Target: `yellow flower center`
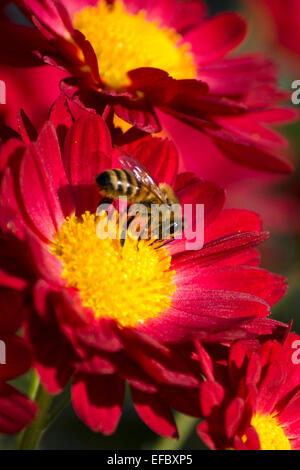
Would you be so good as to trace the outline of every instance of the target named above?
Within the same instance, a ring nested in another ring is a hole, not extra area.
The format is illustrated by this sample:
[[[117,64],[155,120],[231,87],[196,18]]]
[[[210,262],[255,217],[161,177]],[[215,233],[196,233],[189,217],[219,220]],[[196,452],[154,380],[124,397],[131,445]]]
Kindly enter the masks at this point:
[[[75,216],[66,218],[60,230],[55,236],[51,246],[51,252],[62,261],[63,267],[62,277],[66,280],[69,287],[76,289],[79,293],[83,306],[92,309],[96,318],[108,317],[117,320],[120,326],[135,326],[150,318],[156,317],[166,309],[170,307],[172,296],[176,289],[173,280],[175,272],[170,270],[171,257],[164,247],[156,249],[151,245],[149,240],[138,240],[131,238],[128,233],[123,247],[119,238],[114,239],[108,238],[102,239],[97,236],[97,225],[100,219],[87,211],[80,219]]]
[[[251,424],[256,430],[258,434],[260,441],[261,446],[261,450],[291,450],[291,446],[290,442],[285,433],[282,427],[279,423],[276,417],[269,415],[265,415],[257,414],[252,417]]]
[[[127,74],[128,71],[141,67],[155,67],[166,71],[174,78],[181,79],[196,78],[196,67],[189,42],[182,44],[182,37],[173,29],[164,27],[160,24],[160,20],[148,21],[145,10],[140,10],[136,15],[127,11],[122,1],[116,0],[112,6],[103,0],[95,7],[86,7],[76,12],[73,19],[73,26],[84,34],[87,40],[92,44],[98,60],[100,75],[104,82],[113,89],[119,89],[130,84]]]

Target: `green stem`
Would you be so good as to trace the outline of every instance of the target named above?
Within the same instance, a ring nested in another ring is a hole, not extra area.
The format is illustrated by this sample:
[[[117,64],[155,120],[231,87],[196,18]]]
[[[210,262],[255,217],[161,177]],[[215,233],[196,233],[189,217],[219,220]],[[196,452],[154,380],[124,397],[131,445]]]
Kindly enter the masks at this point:
[[[44,429],[47,418],[47,414],[51,404],[52,396],[47,393],[41,384],[40,383],[35,394],[35,400],[38,407],[38,413],[36,417],[33,421],[26,429],[23,433],[18,443],[17,450],[31,450],[35,449],[41,437],[42,433]]]
[[[29,383],[28,397],[33,400],[35,400],[36,396],[40,383],[39,377],[35,370],[33,368],[31,371],[31,376],[30,385]]]
[[[51,410],[47,419],[45,423],[45,428],[47,428],[58,416],[63,410],[70,402],[71,399],[70,394],[67,394],[53,410]]]

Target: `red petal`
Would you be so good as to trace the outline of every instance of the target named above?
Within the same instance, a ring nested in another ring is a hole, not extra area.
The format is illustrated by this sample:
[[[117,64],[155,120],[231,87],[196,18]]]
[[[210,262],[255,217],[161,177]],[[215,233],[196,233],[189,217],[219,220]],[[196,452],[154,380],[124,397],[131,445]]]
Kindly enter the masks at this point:
[[[161,131],[161,127],[157,118],[154,111],[150,108],[146,109],[129,109],[128,107],[120,105],[116,105],[114,108],[115,112],[120,118],[134,126],[139,129],[148,133],[156,133]]]
[[[216,382],[205,381],[200,386],[200,404],[202,413],[204,417],[209,416],[213,411],[215,407],[219,406],[222,402],[224,398],[224,390],[222,386]]]
[[[155,394],[147,394],[131,387],[131,393],[135,409],[143,421],[155,432],[168,438],[178,438],[177,427],[172,414],[168,405]]]
[[[1,286],[0,291],[0,332],[14,332],[20,327],[24,312],[25,312],[25,301],[23,292],[18,292],[12,289],[2,288]],[[0,276],[1,282],[2,280],[2,276]]]
[[[236,233],[249,232],[260,232],[262,229],[262,222],[260,218],[256,213],[249,211],[245,210],[233,209],[226,209],[221,212],[216,220],[212,224],[205,232],[205,242],[207,243],[222,237]]]
[[[234,436],[242,419],[245,406],[244,400],[240,398],[236,397],[231,401],[230,405],[226,408],[225,415],[225,430],[227,438],[230,439]]]
[[[124,146],[123,148],[135,159],[142,163],[152,176],[156,183],[163,182],[172,186],[174,184],[178,169],[178,155],[176,147],[171,141],[149,136],[140,141],[135,142]]]
[[[60,145],[61,151],[63,148],[63,144],[68,130],[72,126],[73,122],[72,114],[71,114],[66,98],[61,94],[51,108],[49,116],[49,120],[55,127]]]
[[[25,154],[21,164],[20,175],[20,184],[22,196],[29,216],[36,229],[47,239],[51,239],[63,222],[65,217],[72,212],[72,201],[68,183],[63,166],[60,151],[59,145],[54,127],[51,123],[46,123],[42,130],[36,143],[32,145]],[[35,188],[34,193],[31,188]]]
[[[204,245],[203,249],[196,251],[188,251],[174,255],[172,261],[172,265],[177,272],[180,269],[200,269],[205,266],[209,266],[217,262],[222,261],[233,256],[235,256],[241,252],[259,244],[268,238],[268,233],[264,232],[246,232],[242,233],[239,233],[212,241]]]
[[[283,385],[287,378],[286,375],[286,367],[278,361],[273,361],[268,367],[259,386],[259,393],[257,399],[256,407],[256,411],[265,414],[270,414],[273,412],[275,405],[280,393],[280,387]]]
[[[9,334],[0,332],[0,340],[4,346],[4,356],[5,364],[0,359],[0,381],[3,380],[3,381],[10,380],[25,373],[30,367],[31,363],[31,356],[29,351],[23,339],[13,334]],[[1,355],[1,359],[3,359],[2,354]]]
[[[7,384],[0,382],[0,433],[13,434],[18,432],[28,425],[35,416],[37,412],[37,408],[35,404],[14,388]]]
[[[204,22],[196,29],[195,29],[185,36],[185,40],[192,44],[192,49],[198,64],[203,64],[215,61],[223,58],[226,54],[234,49],[244,39],[246,32],[246,22],[236,14],[232,13],[222,13]]]
[[[249,139],[243,138],[232,131],[228,131],[225,129],[216,130],[207,128],[206,133],[212,137],[220,149],[232,160],[242,165],[263,171],[278,173],[290,173],[293,169],[292,165],[281,156],[276,154],[276,152],[271,153],[268,148],[264,149],[263,147]]]
[[[76,120],[66,136],[63,155],[63,160],[67,175],[72,187],[76,203],[77,213],[80,215],[87,210],[95,211],[100,199],[99,191],[96,185],[95,180],[96,176],[102,171],[111,167],[111,163],[112,145],[109,131],[104,121],[100,116],[92,114],[88,114]]]
[[[74,408],[79,417],[84,421],[86,425],[96,432],[101,432],[106,435],[113,434],[118,424],[121,414],[124,398],[124,394],[125,390],[124,383],[117,375],[94,375],[76,374],[72,388],[72,400]]]
[[[43,384],[49,393],[54,394],[59,393],[67,384],[73,371],[72,363],[74,360],[74,354],[70,345],[62,334],[57,325],[53,322],[48,322],[41,321],[37,315],[33,314],[33,316],[30,320],[26,332],[26,336],[32,347],[34,363]]]
[[[181,281],[181,285],[194,284],[200,289],[220,289],[226,291],[244,292],[262,298],[272,306],[281,299],[285,293],[287,288],[285,279],[260,268],[243,266],[213,267],[202,269],[196,277],[194,272],[185,273]]]

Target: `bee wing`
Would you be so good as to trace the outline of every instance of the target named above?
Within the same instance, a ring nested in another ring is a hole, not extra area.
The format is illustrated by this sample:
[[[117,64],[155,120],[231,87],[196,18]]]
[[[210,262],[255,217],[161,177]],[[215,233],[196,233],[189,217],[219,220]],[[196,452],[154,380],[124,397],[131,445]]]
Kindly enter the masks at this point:
[[[162,204],[166,203],[165,197],[156,184],[153,179],[150,175],[147,170],[141,163],[130,157],[126,155],[119,156],[119,160],[123,168],[127,169],[133,172],[138,181],[150,191],[154,196],[160,200]]]

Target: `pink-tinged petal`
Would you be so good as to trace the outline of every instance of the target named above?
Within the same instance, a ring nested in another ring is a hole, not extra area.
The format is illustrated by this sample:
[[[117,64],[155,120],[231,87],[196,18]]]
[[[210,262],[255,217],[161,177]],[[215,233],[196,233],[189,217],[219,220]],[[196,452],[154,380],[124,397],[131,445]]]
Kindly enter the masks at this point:
[[[166,21],[168,21],[168,24],[182,34],[191,29],[195,27],[204,19],[206,12],[206,4],[202,1],[196,0],[189,0],[185,3],[172,0],[173,6],[172,10],[169,9],[166,11],[167,15]],[[173,13],[170,15],[171,11]]]
[[[121,415],[124,398],[125,387],[123,380],[116,375],[87,375],[79,373],[75,376],[72,388],[72,400],[75,411],[85,424],[94,431],[103,433],[105,435],[110,435],[114,433],[117,427]]]
[[[166,344],[171,344],[186,341],[198,340],[208,342],[232,342],[237,340],[253,338],[260,334],[263,335],[269,335],[276,331],[277,326],[271,325],[261,325],[256,316],[244,317],[242,318],[238,315],[228,318],[211,315],[207,316],[187,313],[179,309],[172,308],[166,313],[154,320],[149,320],[143,327],[143,332],[156,338]],[[183,386],[185,385],[194,386],[190,381],[187,383],[186,377],[181,374],[182,380],[174,383]],[[281,339],[283,330],[281,326]]]
[[[92,114],[88,114],[76,120],[66,136],[63,154],[63,160],[67,175],[72,187],[76,203],[76,211],[79,216],[86,210],[95,211],[100,199],[99,192],[95,182],[96,176],[102,171],[111,167],[112,142],[108,128],[103,120],[100,116]]]
[[[209,266],[219,261],[222,261],[238,254],[242,251],[246,250],[261,243],[269,237],[269,234],[265,232],[244,232],[230,235],[208,243],[200,250],[196,251],[188,251],[176,254],[172,259],[172,266],[177,273],[181,269],[200,269],[205,266]],[[172,253],[172,247],[170,247],[170,252]]]
[[[281,106],[280,108],[273,108],[261,111],[257,113],[251,113],[250,117],[253,117],[253,115],[260,118],[261,122],[267,124],[283,124],[287,121],[295,121],[299,118],[299,114],[297,110],[290,107]]]
[[[190,0],[183,3],[176,0],[126,0],[126,5],[129,11],[136,14],[141,10],[145,10],[148,19],[152,21],[155,20],[159,20],[161,24],[175,29],[177,32],[182,33],[191,28],[200,22],[201,22],[205,14],[206,10],[205,4],[201,1]]]
[[[0,432],[7,434],[14,434],[19,432],[31,422],[37,413],[37,406],[24,395],[11,386],[7,384],[0,382]]]
[[[215,61],[221,59],[229,52],[238,46],[244,38],[246,33],[246,22],[236,14],[232,13],[223,13],[205,21],[197,28],[185,35],[185,41],[191,43],[193,52],[199,65]]]
[[[247,293],[262,298],[272,306],[285,294],[287,287],[285,279],[260,268],[249,267],[245,266],[231,267],[213,267],[202,269],[196,277],[194,272],[186,273],[181,279],[181,285],[187,285],[194,286],[200,289],[207,289],[240,292]]]
[[[252,112],[242,116],[224,117],[217,118],[216,121],[225,129],[237,134],[242,138],[247,139],[255,145],[259,145],[270,149],[270,151],[282,148],[284,149],[288,147],[288,140],[273,130],[268,128],[264,123],[264,111],[260,112]]]
[[[151,429],[158,434],[170,438],[178,438],[177,427],[169,407],[157,394],[146,394],[132,387],[130,388],[135,409],[140,417],[147,425]]]
[[[179,286],[172,299],[172,303],[173,307],[184,313],[194,316],[195,322],[198,315],[201,322],[201,316],[210,316],[224,318],[239,318],[262,317],[267,316],[270,312],[270,308],[268,304],[260,298],[246,293],[240,292],[217,290],[206,290],[200,288],[196,289],[196,284],[189,286]]]
[[[36,143],[31,145],[21,162],[20,175],[20,189],[27,212],[29,218],[36,229],[45,239],[51,240],[60,227],[67,215],[70,215],[73,209],[73,203],[67,178],[63,167],[57,135],[52,124],[48,122],[43,128]]]
[[[178,169],[178,155],[177,150],[173,142],[167,139],[163,139],[149,136],[139,141],[123,146],[124,150],[131,156],[142,164],[153,178],[156,183],[164,182],[172,186],[174,184]],[[122,153],[121,148],[120,151]]]
[[[253,322],[249,322],[243,325],[243,329],[250,334],[253,338],[257,338],[258,335],[262,337],[268,337],[268,338],[272,337],[278,341],[282,341],[287,331],[288,325],[278,321],[268,318],[256,318]]]
[[[229,58],[206,65],[200,66],[198,70],[198,77],[202,80],[208,83],[211,91],[215,95],[236,98],[240,98],[248,95],[247,103],[250,107],[249,96],[249,92],[253,91],[254,96],[258,94],[257,86],[260,86],[260,93],[258,107],[268,106],[274,103],[274,86],[276,86],[277,76],[277,69],[273,62],[265,56],[256,53],[252,55],[233,57]],[[262,91],[265,93],[267,102],[262,103]]]
[[[223,387],[216,382],[206,381],[200,385],[199,393],[200,391],[200,405],[203,417],[209,416],[213,412],[214,408],[219,406],[222,402],[224,398],[225,393]]]
[[[0,381],[10,380],[18,376],[23,374],[30,368],[31,364],[31,358],[30,353],[23,339],[14,334],[4,333],[0,332],[0,340],[4,343],[5,347],[5,363],[0,363]]]
[[[99,2],[99,0],[73,0],[70,2],[63,2],[65,3],[65,7],[67,10],[71,18],[73,17],[74,13],[88,6],[96,6]]]
[[[62,17],[62,9],[64,9],[63,5],[59,2],[54,1],[50,0],[44,0],[41,2],[38,0],[24,0],[23,4],[24,3],[33,17],[39,20],[44,27],[53,32],[62,36],[62,37],[69,38],[70,35],[63,18]]]
[[[234,436],[242,420],[245,406],[244,400],[236,396],[231,402],[226,409],[225,414],[225,430],[227,438],[230,439]]]
[[[276,152],[271,152],[250,139],[243,138],[239,135],[231,131],[224,129],[215,130],[206,128],[206,133],[212,137],[220,149],[232,160],[240,164],[254,169],[276,173],[290,173],[293,168],[291,164],[287,159],[280,155],[277,155]]]
[[[159,318],[152,320],[148,320],[140,329],[146,334],[155,338],[165,344],[171,343],[176,343],[187,339],[192,340],[194,332],[199,338],[198,333],[200,331],[195,329],[195,325],[203,331],[206,327],[209,331],[215,327],[219,329],[226,326],[223,324],[225,323],[232,328],[232,324],[224,321],[223,323],[219,318],[216,320],[211,317],[203,317],[187,315],[183,312],[175,309],[170,309],[168,314],[162,314]],[[182,382],[180,385],[184,384],[185,378],[184,376]],[[179,323],[178,319],[182,319]],[[206,335],[207,337],[207,331],[205,331]]]

